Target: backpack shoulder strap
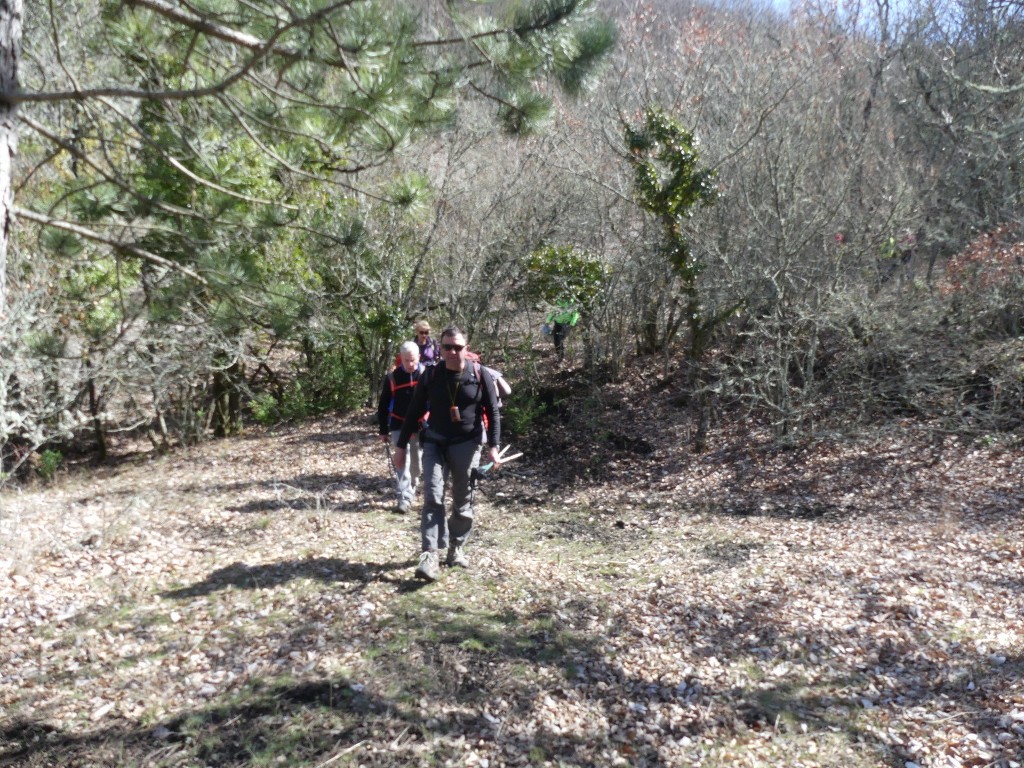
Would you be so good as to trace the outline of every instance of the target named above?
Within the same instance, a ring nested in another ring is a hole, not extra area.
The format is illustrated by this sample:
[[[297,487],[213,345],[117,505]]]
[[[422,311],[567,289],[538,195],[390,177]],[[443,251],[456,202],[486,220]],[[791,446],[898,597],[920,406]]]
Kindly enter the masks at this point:
[[[421,374],[419,381],[424,387],[429,387],[435,379],[434,372],[437,366],[433,365],[434,366],[425,366]]]
[[[414,378],[414,374],[408,374],[409,378],[409,382],[402,384],[397,384],[395,380],[395,374],[400,368],[395,368],[388,375],[388,379],[390,383],[392,397],[398,389],[414,388],[417,383],[418,379]],[[422,373],[425,369],[419,364],[415,372],[416,373]]]
[[[474,372],[481,385],[481,391],[480,398],[482,401],[482,387],[489,387],[493,398],[498,398],[496,379],[491,370],[478,361],[474,361]]]

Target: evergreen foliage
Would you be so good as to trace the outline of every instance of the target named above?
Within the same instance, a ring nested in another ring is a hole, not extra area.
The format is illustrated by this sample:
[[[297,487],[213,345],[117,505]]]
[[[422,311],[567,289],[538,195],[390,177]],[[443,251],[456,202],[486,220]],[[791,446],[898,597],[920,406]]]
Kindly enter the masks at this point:
[[[31,9],[19,98],[29,132],[22,145],[32,171],[17,202],[31,219],[44,224],[39,242],[52,261],[62,320],[37,329],[64,358],[80,349],[85,368],[63,371],[67,386],[96,393],[95,425],[101,426],[103,404],[124,398],[144,412],[135,387],[145,380],[160,427],[201,435],[204,421],[218,433],[236,428],[248,383],[246,363],[266,370],[258,350],[295,342],[306,353],[293,385],[275,387],[291,415],[356,406],[388,360],[408,321],[405,297],[417,264],[413,225],[429,212],[430,182],[422,170],[400,171],[392,163],[430,134],[455,125],[467,100],[492,105],[497,124],[516,134],[538,129],[552,113],[545,80],[559,81],[574,94],[583,90],[614,42],[614,27],[597,16],[589,0],[522,6],[503,20],[485,4],[452,4],[443,9],[386,0],[305,0],[285,6],[270,1],[205,0],[189,4],[143,0]],[[19,280],[33,280],[39,259],[20,262]],[[113,371],[127,364],[137,365],[137,383]],[[35,389],[24,374],[21,408]],[[181,367],[186,347],[193,347],[190,370]]]

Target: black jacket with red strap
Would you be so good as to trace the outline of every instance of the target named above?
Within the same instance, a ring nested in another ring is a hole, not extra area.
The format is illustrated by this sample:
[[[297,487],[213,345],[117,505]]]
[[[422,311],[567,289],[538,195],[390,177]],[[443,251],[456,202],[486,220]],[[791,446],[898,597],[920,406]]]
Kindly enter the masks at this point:
[[[413,373],[407,373],[401,365],[396,366],[385,378],[378,405],[377,415],[379,434],[386,435],[391,431],[402,429],[407,411],[416,385],[425,369],[423,365],[419,364]],[[418,430],[418,425],[414,425],[412,432]]]
[[[424,442],[430,441],[448,444],[473,440],[480,442],[486,431],[488,445],[500,446],[500,417],[497,393],[493,378],[479,363],[467,360],[462,372],[452,371],[442,364],[430,367],[415,388],[396,446],[404,449],[422,416],[428,416],[426,428],[420,438]],[[458,410],[458,420],[452,420],[452,409]]]

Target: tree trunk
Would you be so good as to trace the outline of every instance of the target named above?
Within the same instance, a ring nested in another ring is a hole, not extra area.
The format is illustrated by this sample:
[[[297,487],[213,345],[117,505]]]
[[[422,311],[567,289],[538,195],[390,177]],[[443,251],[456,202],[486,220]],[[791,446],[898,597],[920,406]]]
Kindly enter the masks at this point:
[[[241,393],[239,389],[239,384],[244,378],[244,370],[238,361],[234,361],[230,366],[223,370],[219,370],[214,374],[213,387],[213,429],[216,437],[220,438],[239,433],[241,425]]]
[[[97,392],[93,370],[93,366],[90,359],[86,357],[85,366],[89,373],[87,383],[90,415],[92,420],[94,433],[97,443],[97,460],[102,461],[106,460],[108,453],[108,448],[105,431],[100,412],[100,399]]]
[[[7,252],[13,221],[13,195],[12,168],[17,146],[16,119],[16,105],[13,98],[18,89],[18,66],[21,48],[23,12],[23,0],[0,0],[0,317],[5,313],[7,298]]]

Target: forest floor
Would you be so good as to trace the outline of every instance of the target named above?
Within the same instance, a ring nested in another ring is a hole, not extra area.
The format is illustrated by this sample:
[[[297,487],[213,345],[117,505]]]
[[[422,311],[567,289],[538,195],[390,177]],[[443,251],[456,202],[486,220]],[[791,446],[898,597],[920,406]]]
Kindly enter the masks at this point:
[[[469,570],[444,570],[437,584],[417,583],[418,515],[395,515],[384,453],[367,412],[266,429],[161,455],[136,454],[110,465],[66,472],[49,484],[6,489],[0,499],[0,766],[769,766],[1021,768],[1024,759],[1024,450],[1019,443],[972,444],[893,422],[862,438],[833,437],[782,450],[750,423],[713,429],[707,451],[695,455],[686,444],[686,414],[654,387],[641,398],[621,387],[563,408],[566,426],[512,442],[528,452],[481,483]]]

